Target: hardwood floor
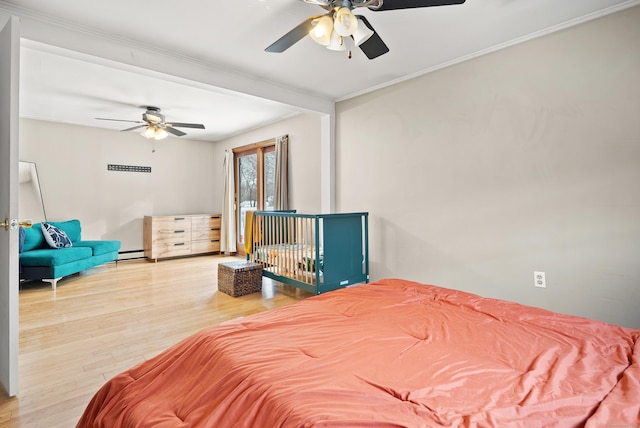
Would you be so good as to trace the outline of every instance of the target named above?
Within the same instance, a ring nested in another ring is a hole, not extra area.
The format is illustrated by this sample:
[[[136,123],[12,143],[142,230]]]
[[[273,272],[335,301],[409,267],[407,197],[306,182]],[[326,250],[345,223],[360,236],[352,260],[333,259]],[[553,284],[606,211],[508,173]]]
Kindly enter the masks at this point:
[[[204,256],[161,261],[157,263],[139,260],[107,264],[61,280],[55,294],[48,284],[37,282],[24,285],[19,297],[20,309],[19,396],[12,398],[0,391],[0,428],[17,427],[74,427],[88,402],[103,383],[118,373],[159,353],[173,344],[205,327],[243,316],[286,305],[310,296],[309,292],[263,279],[263,292],[234,298],[217,291],[217,263],[238,259],[221,256]]]

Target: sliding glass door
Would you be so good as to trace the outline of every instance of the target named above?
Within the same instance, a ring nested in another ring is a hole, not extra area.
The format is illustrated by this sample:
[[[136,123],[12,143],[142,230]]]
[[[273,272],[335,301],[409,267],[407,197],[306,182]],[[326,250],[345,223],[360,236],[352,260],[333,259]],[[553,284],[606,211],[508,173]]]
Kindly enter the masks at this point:
[[[275,139],[265,142],[256,144],[245,147],[234,149],[236,178],[236,197],[237,235],[238,239],[237,246],[238,253],[244,254],[246,211],[267,210],[273,210],[273,202],[275,182]]]

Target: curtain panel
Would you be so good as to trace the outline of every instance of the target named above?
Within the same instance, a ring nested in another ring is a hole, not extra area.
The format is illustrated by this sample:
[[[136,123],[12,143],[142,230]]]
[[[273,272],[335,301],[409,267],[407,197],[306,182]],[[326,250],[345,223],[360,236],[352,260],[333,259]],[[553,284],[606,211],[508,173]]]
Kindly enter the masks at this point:
[[[223,164],[224,184],[222,211],[220,248],[222,253],[232,253],[236,252],[236,226],[234,204],[235,181],[234,172],[234,163],[233,154],[226,150]]]
[[[284,210],[289,209],[288,198],[288,135],[277,137],[275,147],[275,155],[276,159],[275,166],[274,201],[274,210]]]

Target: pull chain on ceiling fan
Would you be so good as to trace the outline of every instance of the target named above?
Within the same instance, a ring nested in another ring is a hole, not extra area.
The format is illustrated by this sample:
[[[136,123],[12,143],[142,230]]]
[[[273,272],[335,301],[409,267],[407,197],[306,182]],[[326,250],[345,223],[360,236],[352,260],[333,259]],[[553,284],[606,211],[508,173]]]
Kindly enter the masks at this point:
[[[188,134],[175,128],[180,127],[186,128],[205,129],[204,125],[192,123],[166,122],[165,117],[161,112],[161,108],[150,106],[142,106],[146,110],[142,115],[142,121],[102,118],[94,118],[97,120],[102,120],[126,122],[130,122],[140,124],[135,126],[121,130],[122,132],[145,128],[142,132],[141,135],[149,139],[154,139],[158,140],[166,138],[170,134],[180,137]]]
[[[348,50],[351,59],[351,51],[350,46],[352,42],[360,48],[370,60],[387,53],[389,49],[366,18],[361,15],[355,15],[351,12],[357,8],[367,7],[370,11],[382,11],[462,4],[466,0],[301,0],[307,3],[316,4],[329,12],[325,14],[313,16],[308,18],[265,49],[265,51],[279,53],[283,52],[308,35],[315,41],[331,50],[343,51]]]

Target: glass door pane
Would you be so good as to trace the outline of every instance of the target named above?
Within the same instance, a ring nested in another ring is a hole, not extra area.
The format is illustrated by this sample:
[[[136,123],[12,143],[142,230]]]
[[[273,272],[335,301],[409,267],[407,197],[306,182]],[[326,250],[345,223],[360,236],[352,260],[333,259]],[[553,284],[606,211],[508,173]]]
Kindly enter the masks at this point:
[[[255,153],[240,156],[238,159],[238,204],[239,208],[238,212],[238,243],[244,244],[245,219],[247,211],[254,211],[258,209],[258,189],[257,154]]]
[[[276,161],[275,151],[269,151],[264,153],[264,181],[265,191],[264,210],[269,211],[274,210],[274,198],[275,176],[275,159]]]

